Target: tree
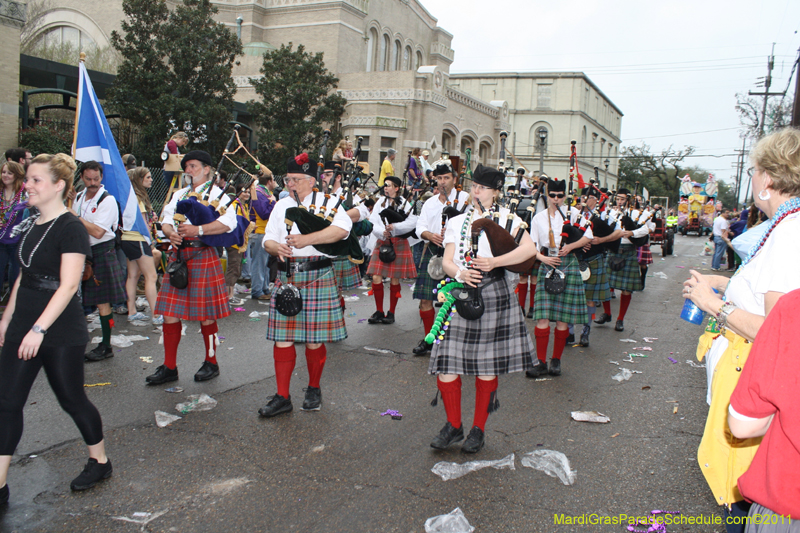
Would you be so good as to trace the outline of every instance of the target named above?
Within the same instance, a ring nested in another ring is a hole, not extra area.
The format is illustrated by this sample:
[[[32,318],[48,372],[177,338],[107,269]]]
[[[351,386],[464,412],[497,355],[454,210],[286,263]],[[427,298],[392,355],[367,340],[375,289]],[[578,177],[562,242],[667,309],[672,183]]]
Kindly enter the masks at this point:
[[[141,130],[137,157],[150,161],[157,157],[170,134],[184,129],[196,147],[214,155],[222,150],[230,134],[227,124],[231,117],[236,87],[231,75],[236,55],[242,54],[242,46],[237,37],[222,24],[213,20],[217,10],[208,0],[185,0],[170,13],[164,0],[122,0],[126,18],[122,23],[122,33],[112,32],[112,45],[124,58],[113,87],[108,94],[108,106]]]
[[[345,98],[335,92],[339,80],[325,69],[322,52],[313,54],[306,52],[302,44],[293,51],[291,43],[265,53],[261,69],[262,77],[249,79],[262,101],[249,101],[248,106],[252,114],[257,118],[259,126],[259,153],[262,161],[274,172],[280,174],[286,171],[286,158],[310,149],[317,151],[321,142],[324,125],[336,126],[346,103]]]
[[[694,152],[694,147],[689,146],[679,150],[671,146],[658,154],[651,153],[649,144],[643,143],[639,146],[629,146],[622,148],[619,166],[619,185],[633,191],[636,181],[640,182],[640,187],[647,188],[651,196],[665,196],[669,198],[671,203],[676,203],[679,195],[680,181],[676,177],[683,177],[690,169],[682,166],[683,160]]]
[[[740,123],[743,127],[742,137],[752,139],[758,139],[762,119],[763,97],[753,97],[740,93],[736,93],[737,104],[735,108],[739,116]],[[764,126],[764,134],[768,134],[791,124],[793,98],[772,98],[767,101],[767,114]]]

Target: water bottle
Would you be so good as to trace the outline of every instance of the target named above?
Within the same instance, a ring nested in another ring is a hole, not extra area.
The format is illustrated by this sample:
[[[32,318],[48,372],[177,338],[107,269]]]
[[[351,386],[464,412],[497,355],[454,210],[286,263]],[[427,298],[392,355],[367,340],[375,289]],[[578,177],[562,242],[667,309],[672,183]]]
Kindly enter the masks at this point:
[[[702,311],[692,300],[687,298],[684,303],[680,316],[683,319],[695,325],[701,325],[706,316],[706,312]],[[717,289],[713,289],[715,293],[718,293]]]

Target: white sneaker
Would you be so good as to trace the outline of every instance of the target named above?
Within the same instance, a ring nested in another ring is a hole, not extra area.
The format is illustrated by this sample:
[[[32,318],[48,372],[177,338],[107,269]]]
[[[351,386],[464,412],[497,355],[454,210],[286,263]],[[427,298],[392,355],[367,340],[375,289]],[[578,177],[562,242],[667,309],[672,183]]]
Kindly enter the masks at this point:
[[[243,294],[248,294],[248,296],[251,292],[251,289],[239,284],[235,284],[234,288],[236,293]]]
[[[153,316],[152,320],[152,324],[155,325],[161,325],[164,323],[164,319],[163,315],[159,315],[157,316]]]
[[[230,297],[229,300],[230,305],[237,306],[239,306],[244,305],[245,301],[242,299],[234,297]]]
[[[129,315],[128,317],[128,321],[131,322],[135,321],[146,320],[148,316],[141,312],[138,312],[133,315]]]

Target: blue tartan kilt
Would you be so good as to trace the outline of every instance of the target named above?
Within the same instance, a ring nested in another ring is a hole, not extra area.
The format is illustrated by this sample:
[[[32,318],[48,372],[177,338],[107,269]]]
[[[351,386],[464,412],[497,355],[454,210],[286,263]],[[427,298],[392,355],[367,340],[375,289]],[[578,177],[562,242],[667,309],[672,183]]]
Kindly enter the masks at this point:
[[[562,257],[558,269],[565,273],[566,287],[563,293],[556,295],[548,293],[545,289],[545,276],[552,269],[543,263],[539,269],[534,306],[534,320],[544,319],[572,324],[585,324],[589,321],[585,288],[581,277],[577,258],[572,254]]]
[[[303,310],[291,318],[280,313],[275,306],[275,294],[280,286],[288,282],[286,272],[280,271],[273,296],[270,301],[270,307],[266,338],[277,342],[320,343],[337,342],[348,338],[342,309],[339,302],[335,275],[332,266],[324,269],[293,273],[291,281],[301,292],[303,303]],[[323,260],[322,256],[292,258],[292,262],[301,262]]]
[[[610,293],[609,278],[605,255],[601,253],[587,259],[591,270],[591,276],[588,280],[584,282],[585,290],[586,300],[597,303],[600,302],[610,301],[611,297]]]
[[[333,260],[333,264],[338,288],[343,291],[351,290],[360,286],[361,282],[361,278],[358,265],[354,263],[345,257],[338,257]]]
[[[624,244],[619,247],[619,252],[610,254],[609,259],[612,257],[625,257],[625,266],[619,271],[611,271],[609,282],[611,288],[626,292],[642,291],[643,287],[642,282],[636,247],[629,244]]]
[[[434,300],[436,295],[432,291],[437,288],[440,280],[434,280],[429,276],[427,271],[430,260],[434,255],[433,252],[437,247],[428,243],[427,248],[424,242],[420,242],[412,247],[415,265],[418,273],[412,297],[418,300]]]

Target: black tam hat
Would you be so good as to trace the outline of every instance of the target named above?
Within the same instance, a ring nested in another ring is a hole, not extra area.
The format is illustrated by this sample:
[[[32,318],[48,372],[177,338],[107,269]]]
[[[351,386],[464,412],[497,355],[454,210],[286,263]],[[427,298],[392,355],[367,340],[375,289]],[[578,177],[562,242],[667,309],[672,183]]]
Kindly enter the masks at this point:
[[[600,190],[595,187],[591,186],[584,188],[581,193],[582,196],[587,196],[587,197],[591,196],[600,199],[602,194]]]
[[[473,182],[492,189],[498,190],[502,190],[505,180],[504,173],[493,168],[484,166],[479,164],[475,169],[472,176]]]
[[[396,185],[397,187],[401,187],[402,183],[401,179],[395,176],[386,176],[384,179],[384,184],[386,184],[386,182],[390,182]]]
[[[566,192],[566,185],[567,185],[565,180],[557,180],[550,179],[548,182],[548,193],[555,192]]]
[[[307,153],[302,153],[297,156],[288,158],[287,163],[287,174],[304,174],[312,177],[316,177],[316,165],[311,164]]]
[[[181,163],[181,168],[185,171],[187,162],[192,160],[196,160],[207,166],[213,166],[213,162],[210,155],[206,152],[201,150],[194,150],[189,152],[182,158]]]
[[[341,163],[338,161],[326,161],[324,165],[324,170],[327,171],[334,171],[338,169],[341,170]]]
[[[447,174],[449,173],[455,176],[455,172],[449,159],[440,159],[433,164],[433,175],[436,176]]]
[[[616,191],[617,196],[618,195],[629,195],[630,193],[631,192],[627,189],[625,188],[621,188]]]

